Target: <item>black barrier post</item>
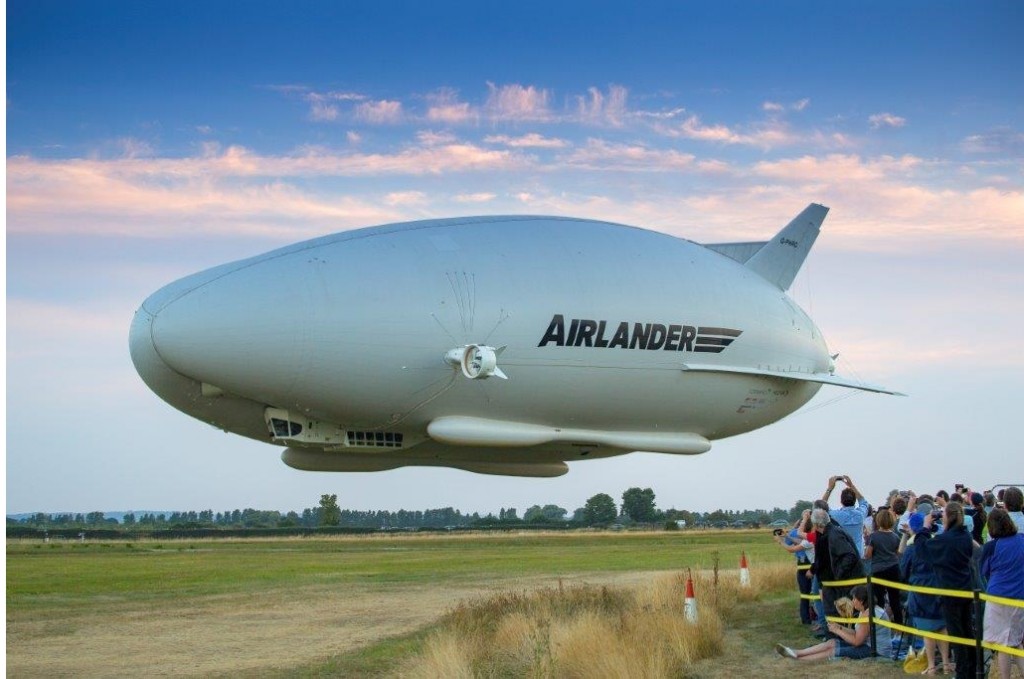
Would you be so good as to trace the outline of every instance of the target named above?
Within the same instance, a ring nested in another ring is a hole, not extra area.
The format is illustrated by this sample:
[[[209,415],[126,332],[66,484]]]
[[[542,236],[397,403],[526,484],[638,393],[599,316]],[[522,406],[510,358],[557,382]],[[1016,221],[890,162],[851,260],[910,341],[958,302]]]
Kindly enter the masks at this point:
[[[869,630],[872,653],[873,658],[879,656],[876,644],[876,628],[874,616],[874,599],[871,573],[868,571],[866,578],[866,584],[868,591]]]
[[[980,590],[974,587],[973,594],[973,609],[976,655],[976,679],[984,679],[985,675],[984,648],[983,647],[983,619],[982,602],[980,596]]]

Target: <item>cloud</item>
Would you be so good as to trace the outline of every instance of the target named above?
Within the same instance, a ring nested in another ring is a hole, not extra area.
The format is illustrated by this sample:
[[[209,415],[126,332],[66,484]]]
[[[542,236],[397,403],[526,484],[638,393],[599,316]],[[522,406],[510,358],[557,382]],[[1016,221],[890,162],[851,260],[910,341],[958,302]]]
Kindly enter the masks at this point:
[[[666,136],[684,138],[727,145],[745,145],[761,147],[766,149],[795,143],[800,140],[799,136],[792,133],[783,123],[776,121],[765,122],[754,127],[748,132],[741,132],[724,125],[704,125],[698,115],[694,114],[689,116],[678,125],[655,124],[655,129]]]
[[[457,141],[457,137],[453,134],[446,132],[421,131],[416,134],[418,142],[426,146],[434,146],[442,144],[450,144]]]
[[[617,85],[610,85],[606,96],[597,87],[588,88],[588,96],[577,96],[577,110],[580,120],[586,123],[621,127],[628,113],[627,108],[628,91],[625,87]]]
[[[537,133],[530,133],[525,135],[517,137],[512,137],[505,135],[491,135],[484,138],[484,143],[499,144],[514,148],[566,148],[570,143],[562,139],[544,137]]]
[[[751,169],[754,174],[786,181],[825,181],[836,182],[845,180],[850,181],[878,180],[896,174],[904,174],[923,163],[922,159],[909,155],[900,157],[884,156],[866,161],[855,155],[831,154],[824,157],[808,155],[776,161],[764,161],[756,163]]]
[[[905,118],[897,116],[887,112],[883,112],[869,116],[869,124],[872,129],[878,129],[885,127],[899,128],[905,126],[906,122]]]
[[[213,142],[205,144],[201,155],[182,158],[142,158],[43,160],[18,155],[7,159],[7,212],[9,233],[68,233],[151,236],[229,233],[263,234],[273,237],[312,235],[346,226],[394,220],[406,216],[391,209],[408,204],[397,200],[383,207],[372,199],[341,195],[322,196],[302,186],[312,179],[333,177],[438,175],[455,172],[526,169],[534,162],[512,150],[495,150],[457,142],[411,147],[392,153],[339,152],[311,146],[292,155],[266,156],[235,145],[221,151]]]
[[[122,157],[131,159],[138,158],[152,157],[154,154],[154,149],[148,142],[131,137],[123,137],[116,140],[115,144],[120,150]]]
[[[388,100],[363,102],[355,107],[355,115],[358,120],[372,124],[393,124],[401,122],[403,115],[403,107],[401,102]]]
[[[788,110],[797,112],[802,111],[810,104],[810,98],[805,98],[789,104],[785,104],[771,101],[764,101],[762,105],[762,110],[771,113],[781,113]]]
[[[354,145],[358,144],[362,141],[362,137],[359,133],[350,130],[346,132],[346,138],[350,144]]]
[[[479,193],[465,194],[461,194],[454,196],[454,201],[461,203],[479,203],[490,202],[496,198],[496,194],[484,192]]]
[[[1012,158],[1019,158],[1024,157],[1024,134],[1007,127],[998,127],[985,132],[968,136],[960,144],[962,150],[969,153],[986,154],[1000,154]]]
[[[385,202],[389,205],[395,206],[420,205],[426,202],[427,198],[426,193],[419,191],[405,191],[401,192],[394,192],[388,193],[385,197]]]
[[[500,121],[543,121],[550,120],[552,116],[548,103],[550,95],[548,90],[514,84],[498,86],[488,81],[487,85],[489,92],[484,109],[490,119]]]
[[[559,159],[562,164],[568,167],[596,170],[668,171],[688,169],[692,167],[695,156],[673,150],[657,150],[639,145],[617,144],[598,139],[588,139],[586,145]]]
[[[428,121],[450,124],[458,124],[476,122],[479,118],[479,112],[467,102],[463,102],[459,100],[457,91],[449,88],[443,88],[427,96],[428,104],[427,117]]]
[[[299,98],[309,104],[308,118],[315,122],[333,122],[338,120],[342,113],[338,102],[349,102],[364,101],[367,96],[354,92],[332,91],[318,92],[304,85],[290,84],[270,86],[269,89],[280,93],[290,98]]]

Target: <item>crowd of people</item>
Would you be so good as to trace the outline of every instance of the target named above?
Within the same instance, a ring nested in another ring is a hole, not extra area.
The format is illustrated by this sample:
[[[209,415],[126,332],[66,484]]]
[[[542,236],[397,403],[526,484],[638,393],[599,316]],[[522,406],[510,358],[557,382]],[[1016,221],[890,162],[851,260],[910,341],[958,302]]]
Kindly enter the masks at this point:
[[[775,536],[780,545],[797,558],[797,582],[801,594],[821,595],[816,599],[800,598],[800,618],[822,642],[800,650],[778,644],[778,654],[799,661],[837,658],[892,657],[903,640],[884,625],[877,625],[874,641],[868,635],[869,606],[874,601],[874,619],[967,639],[975,639],[973,598],[907,592],[886,583],[899,583],[940,589],[972,592],[976,589],[1004,599],[1024,600],[1024,493],[1015,485],[982,492],[957,483],[953,494],[942,490],[930,495],[895,490],[877,509],[871,506],[849,476],[832,476],[824,493],[790,530]],[[986,600],[982,622],[983,641],[1024,650],[1024,607]],[[923,674],[955,673],[958,678],[974,677],[980,659],[974,646],[923,638],[927,665]],[[1009,677],[1013,663],[1024,673],[1024,658],[1000,651],[996,656],[1001,677]],[[870,593],[865,585],[833,584],[865,577],[869,573],[873,581]],[[827,621],[827,617],[854,618],[858,620],[852,627]],[[832,494],[842,484],[838,506],[832,506]]]

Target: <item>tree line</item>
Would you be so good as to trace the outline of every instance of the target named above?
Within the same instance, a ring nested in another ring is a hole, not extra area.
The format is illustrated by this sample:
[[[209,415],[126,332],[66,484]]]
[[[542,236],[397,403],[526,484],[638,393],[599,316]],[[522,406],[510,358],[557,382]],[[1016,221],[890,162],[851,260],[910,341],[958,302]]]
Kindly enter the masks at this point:
[[[662,510],[657,508],[655,493],[651,488],[633,487],[623,492],[620,503],[606,493],[597,493],[571,513],[565,508],[552,504],[530,506],[521,515],[516,507],[503,507],[495,514],[464,513],[451,507],[421,510],[367,511],[340,508],[336,494],[323,494],[316,506],[297,511],[256,510],[252,509],[125,513],[118,518],[99,511],[84,513],[38,513],[19,519],[7,518],[7,526],[21,526],[39,529],[118,529],[122,530],[203,529],[224,529],[311,528],[328,527],[380,530],[392,530],[509,527],[527,525],[556,525],[604,527],[615,525],[655,525],[697,527],[763,526],[777,520],[796,521],[803,509],[811,507],[809,502],[799,501],[791,509],[751,510],[718,509],[712,512],[698,512],[674,509]]]

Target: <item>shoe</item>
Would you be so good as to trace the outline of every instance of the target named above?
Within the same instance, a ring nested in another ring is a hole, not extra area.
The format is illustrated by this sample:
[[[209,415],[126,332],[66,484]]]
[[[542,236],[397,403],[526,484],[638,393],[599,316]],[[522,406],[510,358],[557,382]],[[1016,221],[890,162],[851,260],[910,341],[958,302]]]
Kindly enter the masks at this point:
[[[797,658],[796,652],[792,649],[779,643],[775,645],[776,652],[781,656],[793,659]]]
[[[921,672],[922,675],[934,675],[939,674],[939,667],[930,667]]]

